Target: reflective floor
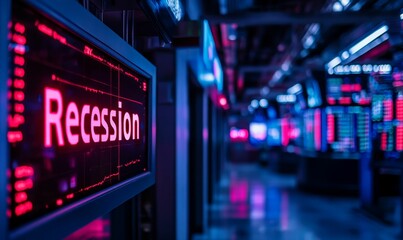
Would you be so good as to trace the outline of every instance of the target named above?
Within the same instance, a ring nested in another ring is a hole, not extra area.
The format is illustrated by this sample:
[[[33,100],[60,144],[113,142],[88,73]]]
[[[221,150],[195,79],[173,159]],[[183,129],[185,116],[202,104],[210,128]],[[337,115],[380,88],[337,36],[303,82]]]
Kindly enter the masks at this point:
[[[310,194],[298,191],[294,177],[276,174],[254,165],[236,165],[230,167],[220,187],[219,193],[215,197],[215,203],[210,208],[209,228],[204,235],[195,236],[193,240],[216,239],[240,239],[244,240],[251,239],[276,239],[295,240],[340,239],[344,240],[351,239],[370,240],[397,239],[400,231],[398,225],[386,225],[365,215],[359,208],[359,199],[352,197],[339,197]],[[395,216],[399,214],[398,209]]]

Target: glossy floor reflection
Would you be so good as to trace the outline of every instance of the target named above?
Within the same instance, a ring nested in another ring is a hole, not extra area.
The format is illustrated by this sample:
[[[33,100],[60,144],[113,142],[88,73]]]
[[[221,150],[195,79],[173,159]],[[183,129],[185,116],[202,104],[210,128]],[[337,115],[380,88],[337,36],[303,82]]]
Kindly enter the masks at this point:
[[[386,225],[368,217],[360,211],[358,198],[348,197],[338,197],[309,194],[296,190],[295,177],[276,174],[254,165],[236,165],[230,167],[220,187],[219,193],[215,197],[215,203],[210,208],[209,228],[204,235],[195,236],[193,240],[218,239],[244,240],[251,239],[261,240],[272,239],[296,240],[339,239],[346,240],[351,239],[368,240],[398,239],[399,229],[398,225]]]

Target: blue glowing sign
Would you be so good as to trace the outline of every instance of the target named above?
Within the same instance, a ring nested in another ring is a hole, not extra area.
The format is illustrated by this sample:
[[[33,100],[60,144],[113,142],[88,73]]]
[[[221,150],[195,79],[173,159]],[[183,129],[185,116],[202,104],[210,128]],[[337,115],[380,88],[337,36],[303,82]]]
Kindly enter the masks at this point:
[[[207,21],[203,21],[203,36],[201,50],[202,60],[199,64],[199,81],[203,86],[207,87],[215,85],[218,91],[218,92],[222,92],[223,88],[223,78],[224,76],[221,63],[217,53],[215,44],[213,36],[211,30]]]

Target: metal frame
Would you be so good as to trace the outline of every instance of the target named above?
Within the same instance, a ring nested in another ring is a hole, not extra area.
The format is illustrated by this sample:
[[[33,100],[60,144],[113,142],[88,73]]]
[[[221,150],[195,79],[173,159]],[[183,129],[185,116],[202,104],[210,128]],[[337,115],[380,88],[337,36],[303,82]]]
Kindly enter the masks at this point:
[[[0,187],[1,191],[0,196],[0,239],[40,239],[47,238],[58,239],[63,237],[94,219],[105,214],[150,186],[155,183],[155,177],[156,109],[156,68],[146,59],[94,16],[74,1],[31,0],[23,1],[58,23],[66,27],[72,32],[82,37],[123,63],[149,79],[149,86],[151,90],[149,96],[148,123],[148,151],[149,171],[94,194],[24,225],[12,231],[7,230],[7,219],[5,214],[7,193],[6,189],[7,181],[6,172],[8,161],[0,161]],[[6,83],[8,66],[0,65],[0,117],[2,123],[0,127],[0,159],[8,159],[6,133],[7,129],[6,120],[7,88]],[[2,3],[0,18],[0,59],[8,59],[7,52],[7,25],[10,13],[10,0],[5,0],[6,4]]]
[[[7,169],[8,161],[4,161],[8,158],[7,128],[7,90],[8,68],[8,50],[7,52],[8,41],[7,37],[8,33],[8,23],[10,11],[10,6],[11,0],[1,0],[0,3],[1,6],[0,11],[0,80],[0,120],[2,120],[0,126],[0,160],[0,183],[0,239],[7,239],[7,233],[8,225],[6,212],[7,206],[6,200],[7,198]]]

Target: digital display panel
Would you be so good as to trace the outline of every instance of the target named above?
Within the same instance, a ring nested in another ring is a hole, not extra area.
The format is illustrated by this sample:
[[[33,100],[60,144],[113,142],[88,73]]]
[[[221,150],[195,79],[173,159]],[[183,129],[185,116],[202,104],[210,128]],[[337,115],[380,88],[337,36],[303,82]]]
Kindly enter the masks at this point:
[[[277,119],[273,120],[269,120],[267,126],[268,133],[267,134],[267,140],[268,146],[280,146],[281,144],[281,128],[280,121]]]
[[[284,146],[292,145],[293,146],[302,146],[302,133],[301,129],[303,118],[299,118],[295,117],[297,118],[282,118],[280,124],[281,122],[281,144]]]
[[[340,106],[326,107],[327,135],[326,139],[329,146],[330,151],[335,152],[364,152],[369,151],[370,143],[369,144],[370,128],[369,130],[370,116],[369,109],[358,106],[352,106],[346,107]]]
[[[322,97],[320,87],[318,83],[315,79],[307,79],[305,82],[306,89],[307,93],[307,103],[310,108],[318,107],[322,105]]]
[[[322,149],[322,113],[320,109],[306,109],[308,110],[304,111],[303,117],[303,123],[302,134],[303,142],[302,146],[303,146],[305,150],[312,151],[321,151]]]
[[[388,75],[373,75],[370,79],[370,88],[373,95],[373,99],[371,107],[373,130],[373,140],[374,158],[378,160],[389,159],[396,159],[400,158],[401,153],[403,150],[403,93],[402,89],[403,83],[402,73],[398,71]]]
[[[370,105],[371,101],[368,90],[368,81],[369,75],[361,74],[363,75],[332,75],[327,78],[326,91],[326,98],[327,104],[332,105]]]
[[[251,144],[258,144],[263,143],[266,141],[267,135],[267,124],[263,122],[251,122],[249,126],[249,130],[250,140]]]
[[[94,45],[55,23],[24,4],[14,2],[12,10],[12,18],[9,24],[10,75],[8,81],[8,138],[10,152],[9,161],[8,209],[9,225],[12,229],[76,201],[141,174],[149,170],[148,151],[149,80]]]

